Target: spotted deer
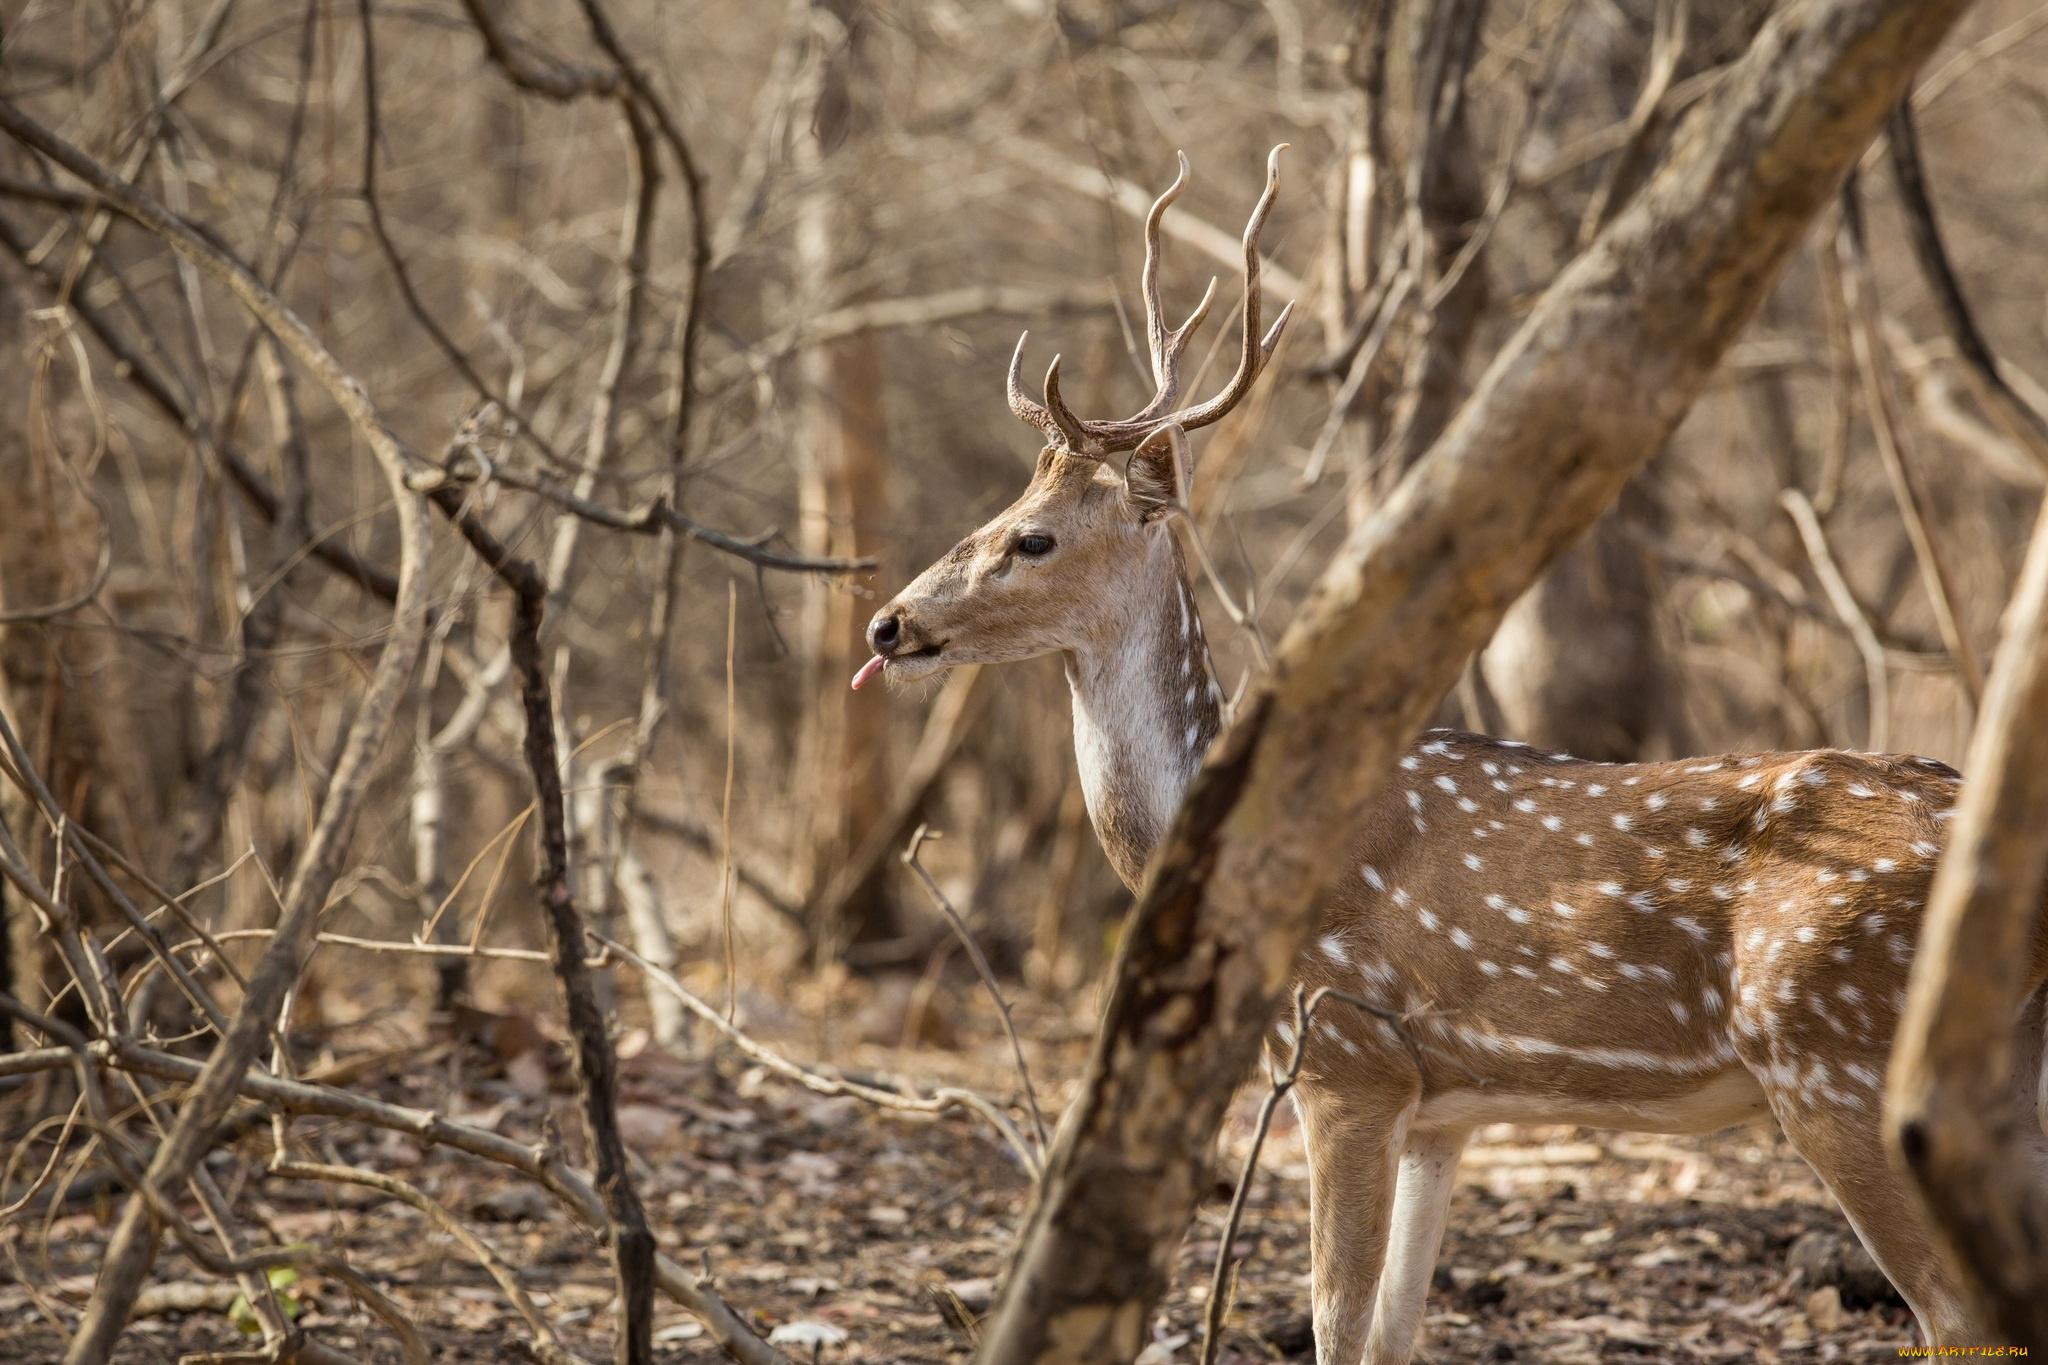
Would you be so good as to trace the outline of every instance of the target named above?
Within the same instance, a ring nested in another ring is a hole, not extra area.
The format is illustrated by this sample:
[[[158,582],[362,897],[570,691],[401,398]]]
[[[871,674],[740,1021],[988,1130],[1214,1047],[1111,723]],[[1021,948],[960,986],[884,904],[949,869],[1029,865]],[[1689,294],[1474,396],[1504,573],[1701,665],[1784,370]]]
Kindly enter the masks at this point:
[[[1819,1174],[1936,1346],[1987,1341],[1910,1190],[1889,1165],[1879,1130],[1886,1066],[1929,887],[1961,778],[1935,760],[1833,751],[1749,754],[1642,764],[1601,764],[1472,734],[1433,730],[1411,751],[1362,827],[1297,974],[1301,986],[1357,993],[1407,1019],[1408,1039],[1385,1020],[1327,1005],[1314,1025],[1296,1096],[1310,1163],[1313,1321],[1319,1361],[1386,1365],[1411,1359],[1464,1145],[1475,1126],[1508,1121],[1702,1134],[1770,1113]],[[1060,654],[1070,686],[1079,774],[1094,828],[1118,873],[1133,889],[1220,725],[1222,699],[1180,549],[1168,523],[1186,471],[1174,468],[1180,432],[1216,421],[1244,396],[1270,355],[1286,315],[1261,339],[1258,237],[1278,185],[1276,160],[1244,235],[1246,281],[1237,372],[1214,400],[1178,409],[1180,357],[1215,288],[1178,331],[1164,327],[1157,281],[1160,217],[1187,180],[1182,172],[1146,218],[1142,287],[1156,396],[1126,421],[1083,421],[1062,404],[1055,359],[1038,402],[1023,393],[1021,339],[1008,376],[1011,407],[1046,438],[1024,495],[924,572],[871,620],[873,658],[854,680],[918,681],[954,666]],[[2013,1021],[2020,1077],[2039,1076],[2048,940],[2035,939],[2025,1017]],[[1294,1039],[1282,1020],[1268,1040],[1283,1055]],[[1122,474],[1106,457],[1131,451]]]

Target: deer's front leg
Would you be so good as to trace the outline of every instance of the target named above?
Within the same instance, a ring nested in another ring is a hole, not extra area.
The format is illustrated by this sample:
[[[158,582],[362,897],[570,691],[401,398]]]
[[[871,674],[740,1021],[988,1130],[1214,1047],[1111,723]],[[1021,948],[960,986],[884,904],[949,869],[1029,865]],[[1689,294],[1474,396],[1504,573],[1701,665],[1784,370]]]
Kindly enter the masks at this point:
[[[1369,1365],[1407,1365],[1415,1349],[1427,1296],[1443,1236],[1461,1157],[1470,1130],[1411,1130],[1400,1158],[1387,1262],[1381,1274],[1368,1353]]]
[[[1386,1259],[1402,1146],[1414,1105],[1406,1094],[1390,1100],[1361,1087],[1345,1093],[1304,1083],[1294,1093],[1301,1118],[1310,1171],[1310,1216],[1313,1322],[1319,1365],[1360,1365],[1372,1327],[1376,1294]]]

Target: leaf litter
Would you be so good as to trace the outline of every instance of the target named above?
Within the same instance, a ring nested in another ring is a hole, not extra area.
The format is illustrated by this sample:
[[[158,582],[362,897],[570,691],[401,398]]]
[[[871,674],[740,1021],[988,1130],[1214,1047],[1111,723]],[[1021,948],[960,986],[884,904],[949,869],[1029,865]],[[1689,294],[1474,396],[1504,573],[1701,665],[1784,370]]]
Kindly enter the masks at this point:
[[[1833,1200],[1768,1122],[1699,1138],[1503,1125],[1477,1132],[1465,1160],[1427,1306],[1422,1361],[1829,1361],[1887,1357],[1918,1340],[1908,1313],[1859,1250]],[[726,1052],[691,1061],[638,1045],[621,1062],[621,1111],[643,1195],[664,1250],[713,1282],[755,1330],[801,1360],[956,1361],[970,1358],[997,1295],[1030,1184],[1014,1153],[969,1114],[888,1115],[849,1098],[820,1098]],[[344,1255],[405,1308],[440,1361],[516,1360],[527,1329],[483,1270],[416,1212],[378,1192],[266,1178],[268,1125],[254,1125],[212,1161],[248,1232],[276,1242],[307,1238]],[[295,1135],[333,1146],[333,1158],[402,1177],[462,1216],[511,1264],[571,1350],[591,1361],[609,1358],[612,1282],[595,1245],[538,1188],[486,1163],[351,1124],[299,1119]],[[1292,1111],[1283,1106],[1265,1147],[1235,1248],[1239,1266],[1221,1361],[1311,1360],[1307,1169]],[[558,1138],[580,1165],[580,1132],[565,1061],[552,1044],[504,1058],[468,1039],[437,1045],[424,1030],[416,1048],[400,1050],[350,1083],[389,1101],[466,1115],[523,1142]],[[119,1208],[119,1192],[104,1186],[0,1229],[0,1363],[58,1358]],[[944,1000],[952,1049],[866,1042],[853,1010],[784,1008],[767,1041],[793,1056],[830,1058],[849,1074],[975,1087],[1023,1113],[995,1012],[965,990]],[[1183,1245],[1145,1356],[1148,1365],[1194,1361],[1229,1188],[1264,1087],[1241,1091],[1222,1135],[1214,1185]],[[115,1359],[152,1363],[251,1344],[197,1268],[167,1246],[152,1275],[165,1309],[132,1325]],[[1028,996],[1014,1006],[1049,1117],[1072,1096],[1086,1057],[1086,1022]],[[288,1286],[297,1325],[329,1344],[379,1362],[398,1358],[394,1342],[333,1282],[311,1273]],[[722,1359],[695,1321],[663,1299],[655,1337],[664,1360]],[[355,1040],[339,1029],[316,1049],[345,1061]]]

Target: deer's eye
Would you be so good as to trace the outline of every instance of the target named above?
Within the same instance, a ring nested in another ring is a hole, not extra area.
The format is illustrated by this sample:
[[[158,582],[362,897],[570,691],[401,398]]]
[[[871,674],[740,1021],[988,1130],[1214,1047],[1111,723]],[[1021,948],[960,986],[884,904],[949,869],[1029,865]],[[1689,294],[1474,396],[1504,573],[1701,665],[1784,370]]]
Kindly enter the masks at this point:
[[[1051,552],[1055,545],[1053,537],[1040,533],[1029,533],[1019,537],[1015,543],[1015,549],[1025,556],[1035,558],[1041,557]]]

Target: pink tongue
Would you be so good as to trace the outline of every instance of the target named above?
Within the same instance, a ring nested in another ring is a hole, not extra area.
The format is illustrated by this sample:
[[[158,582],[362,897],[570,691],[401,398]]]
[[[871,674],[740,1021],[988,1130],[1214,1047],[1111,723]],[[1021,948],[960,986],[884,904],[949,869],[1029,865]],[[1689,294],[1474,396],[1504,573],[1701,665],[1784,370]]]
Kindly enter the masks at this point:
[[[879,655],[870,659],[858,672],[852,680],[851,688],[858,690],[875,675],[883,670],[885,663],[885,659]]]

